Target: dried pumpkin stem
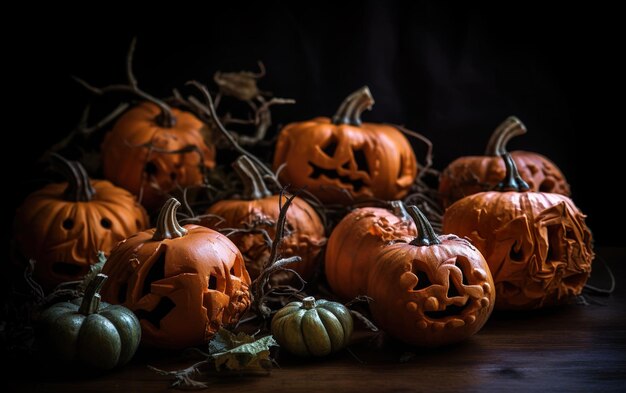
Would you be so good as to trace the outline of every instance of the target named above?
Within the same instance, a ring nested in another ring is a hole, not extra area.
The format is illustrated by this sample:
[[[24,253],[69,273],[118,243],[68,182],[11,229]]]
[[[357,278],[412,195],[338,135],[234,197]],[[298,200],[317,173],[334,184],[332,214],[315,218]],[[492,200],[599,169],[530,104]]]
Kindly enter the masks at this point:
[[[68,185],[64,192],[64,198],[69,201],[78,202],[87,202],[92,199],[96,192],[92,185],[88,175],[83,166],[78,161],[70,161],[55,153],[51,154],[51,160],[54,168],[63,174],[67,180]]]
[[[409,221],[411,218],[405,207],[404,203],[400,200],[396,200],[389,202],[390,207],[393,213],[404,221]]]
[[[77,77],[73,77],[76,81],[92,93],[99,96],[113,92],[121,92],[130,93],[135,95],[158,106],[160,110],[160,114],[155,118],[155,122],[160,126],[166,128],[172,128],[176,123],[176,119],[172,112],[171,108],[163,101],[139,89],[137,82],[132,70],[132,65],[133,57],[136,45],[136,36],[131,42],[127,56],[126,66],[128,85],[112,85],[101,88],[94,87],[85,81]]]
[[[529,190],[530,188],[526,182],[522,179],[519,173],[516,165],[509,153],[501,154],[501,156],[504,161],[506,170],[505,179],[496,186],[496,190],[501,191],[510,191],[521,192]]]
[[[416,206],[412,205],[408,207],[408,213],[416,224],[418,231],[418,236],[413,240],[409,244],[416,246],[429,246],[439,244],[442,242],[439,239],[432,226],[424,214]]]
[[[315,308],[316,302],[315,304],[315,299],[313,296],[309,296],[302,299],[302,308],[309,310]]]
[[[244,189],[242,197],[246,200],[256,200],[271,196],[271,192],[267,188],[261,175],[252,161],[247,156],[242,155],[232,165],[235,170],[242,181]]]
[[[89,283],[85,290],[81,304],[79,308],[79,313],[85,315],[89,315],[97,312],[100,305],[101,297],[99,293],[105,281],[107,280],[108,276],[100,273],[95,276]]]
[[[178,238],[187,234],[187,230],[179,224],[176,217],[176,213],[181,204],[176,198],[171,198],[165,202],[165,203],[160,211],[157,221],[155,232],[151,240],[161,241],[159,240]]]
[[[515,116],[510,116],[495,129],[491,136],[486,148],[485,153],[486,156],[500,156],[508,152],[506,148],[509,140],[516,136],[525,134],[527,130],[524,124]]]
[[[342,102],[332,120],[334,124],[338,125],[343,124],[350,124],[358,127],[362,123],[360,117],[363,111],[367,109],[370,110],[374,103],[374,100],[368,87],[364,86],[351,94]]]

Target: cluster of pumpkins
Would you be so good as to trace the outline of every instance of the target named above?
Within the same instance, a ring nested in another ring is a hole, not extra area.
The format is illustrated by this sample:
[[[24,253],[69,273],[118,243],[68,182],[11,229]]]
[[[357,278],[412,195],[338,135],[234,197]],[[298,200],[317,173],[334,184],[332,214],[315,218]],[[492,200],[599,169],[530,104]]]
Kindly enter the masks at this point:
[[[299,255],[303,261],[289,266],[305,280],[312,278],[321,252],[325,249],[324,270],[329,287],[342,301],[367,294],[375,322],[391,335],[411,345],[436,346],[461,341],[478,332],[494,309],[530,309],[562,303],[580,293],[591,271],[593,256],[590,234],[582,214],[568,197],[569,188],[559,169],[546,158],[535,153],[506,151],[507,140],[526,131],[519,120],[510,117],[494,132],[485,156],[459,158],[441,173],[439,189],[444,207],[443,235],[437,235],[420,209],[402,204],[420,169],[408,139],[394,126],[361,122],[361,113],[375,102],[366,86],[345,98],[333,119],[322,117],[289,125],[281,130],[276,146],[273,165],[282,183],[305,188],[323,203],[349,203],[366,197],[389,201],[388,208],[366,207],[351,210],[328,235],[316,210],[302,198],[296,198],[287,213],[287,232],[281,247],[281,256]],[[111,367],[129,360],[128,349],[139,342],[118,332],[128,326],[140,326],[142,343],[161,348],[183,348],[208,342],[221,326],[236,323],[251,305],[250,284],[260,273],[270,251],[264,238],[249,228],[263,228],[273,237],[280,208],[279,196],[270,192],[255,162],[243,155],[232,165],[244,185],[238,199],[218,200],[198,224],[179,225],[176,214],[180,202],[165,197],[171,189],[203,183],[205,171],[215,166],[215,149],[205,138],[207,126],[191,113],[147,100],[126,111],[116,122],[101,146],[105,180],[90,180],[81,164],[55,156],[54,164],[68,177],[65,183],[49,185],[30,195],[16,213],[15,240],[24,256],[36,260],[35,277],[48,291],[63,282],[85,276],[100,250],[109,256],[99,280],[95,280],[83,299],[54,307],[47,317],[51,330],[63,330],[62,315],[83,321],[67,324],[65,349],[80,345],[81,330],[99,314],[121,314],[107,319],[121,338],[118,351],[109,357]],[[348,312],[330,301],[306,299],[277,312],[271,325],[280,344],[298,355],[321,355],[345,346],[353,326]],[[150,230],[146,211],[161,207],[155,227]],[[293,273],[283,270],[273,280],[287,282]],[[221,228],[241,229],[228,238],[216,230]],[[73,348],[66,357],[79,356]]]

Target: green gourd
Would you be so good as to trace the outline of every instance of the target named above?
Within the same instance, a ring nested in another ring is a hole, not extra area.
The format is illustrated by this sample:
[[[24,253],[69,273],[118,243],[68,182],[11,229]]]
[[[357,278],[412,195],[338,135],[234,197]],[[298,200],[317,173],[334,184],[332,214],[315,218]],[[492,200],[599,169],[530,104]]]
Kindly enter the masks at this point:
[[[281,347],[296,355],[305,357],[312,356],[324,356],[337,351],[348,345],[353,329],[353,319],[348,309],[342,304],[321,299],[316,301],[314,297],[306,297],[300,302],[291,302],[276,313],[272,321],[271,328],[272,333]]]
[[[122,306],[100,302],[100,289],[107,278],[105,274],[99,274],[88,284],[83,298],[79,298],[73,301],[57,303],[44,311],[40,319],[41,339],[45,348],[50,352],[52,356],[62,361],[80,364],[94,369],[107,370],[127,363],[134,355],[138,347],[141,336],[141,328],[138,318],[128,309]]]

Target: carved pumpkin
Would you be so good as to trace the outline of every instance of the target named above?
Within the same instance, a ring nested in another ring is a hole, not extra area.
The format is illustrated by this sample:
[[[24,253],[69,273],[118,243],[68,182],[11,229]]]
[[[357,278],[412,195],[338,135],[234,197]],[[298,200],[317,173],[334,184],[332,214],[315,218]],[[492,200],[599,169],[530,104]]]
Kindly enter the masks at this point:
[[[346,98],[332,120],[324,117],[316,118],[308,121],[289,124],[281,131],[276,147],[273,166],[276,170],[285,163],[285,167],[280,172],[280,178],[284,183],[299,187],[307,186],[308,190],[324,202],[342,203],[346,204],[352,202],[344,193],[348,193],[354,199],[373,197],[385,200],[396,200],[406,195],[418,171],[417,161],[409,142],[400,131],[389,125],[370,123],[362,123],[360,117],[362,112],[373,105],[374,101],[367,87],[363,87]]]
[[[495,191],[475,194],[459,200],[447,209],[443,221],[443,229],[469,238],[485,257],[493,273],[497,294],[496,309],[528,309],[557,304],[566,301],[570,296],[580,294],[590,274],[593,257],[591,233],[585,224],[584,216],[569,198],[560,194],[529,192],[522,192],[529,188],[520,177],[510,156],[504,155],[506,166],[506,178],[498,187],[503,192]]]
[[[113,306],[100,301],[99,291],[107,276],[102,274],[97,274],[86,288],[84,297],[76,299],[71,302],[63,302],[55,304],[43,312],[40,318],[38,327],[41,331],[40,337],[42,346],[48,350],[54,358],[64,362],[86,365],[94,369],[106,370],[126,364],[134,355],[140,343],[141,329],[138,319],[129,309],[118,305]]]
[[[208,228],[195,225],[180,226],[174,217],[180,204],[176,199],[172,198],[166,202],[159,215],[156,228],[138,233],[122,242],[113,250],[102,272],[110,276],[101,292],[103,299],[111,303],[119,303],[135,312],[140,321],[142,329],[142,343],[155,347],[177,349],[203,344],[209,341],[221,326],[236,323],[250,305],[249,287],[250,281],[241,254],[228,238]]]
[[[478,332],[486,322],[494,307],[495,295],[494,284],[487,263],[479,251],[466,240],[454,235],[437,236],[424,215],[414,206],[409,206],[409,213],[417,225],[419,236],[408,243],[397,243],[386,247],[379,253],[368,277],[368,295],[374,300],[369,304],[373,317],[388,334],[411,345],[424,346],[438,346],[461,341]]]
[[[103,171],[106,178],[137,195],[142,203],[150,209],[159,207],[169,192],[177,186],[183,187],[203,183],[205,168],[213,168],[215,164],[215,146],[206,144],[203,134],[206,130],[204,124],[191,113],[169,107],[158,100],[159,105],[152,102],[142,102],[122,115],[117,121],[111,131],[105,136],[102,146]]]
[[[490,139],[484,156],[471,156],[458,158],[445,169],[440,176],[439,189],[444,207],[466,196],[493,189],[505,175],[505,167],[500,157],[503,154],[507,153],[506,146],[509,140],[514,137],[526,133],[526,128],[520,120],[513,116],[508,118],[496,128]],[[523,151],[515,151],[510,153],[517,166],[521,176],[527,183],[533,191],[557,193],[569,196],[570,192],[570,187],[560,169],[551,161],[541,154]]]
[[[373,207],[358,208],[347,215],[336,225],[328,240],[325,257],[325,272],[328,284],[334,293],[344,300],[348,301],[360,295],[366,295],[368,273],[375,259],[376,254],[384,247],[405,236],[416,236],[416,229],[401,201],[391,201],[392,211],[383,208]]]
[[[63,282],[79,280],[89,271],[89,266],[98,262],[98,250],[108,254],[117,243],[134,233],[148,226],[148,218],[144,210],[129,192],[106,181],[98,180],[90,180],[85,170],[80,163],[66,160],[58,155],[53,155],[53,165],[66,176],[68,182],[48,185],[28,196],[16,213],[15,224],[15,234],[16,242],[22,254],[27,258],[36,260],[34,277],[48,291]]]
[[[252,161],[247,156],[240,156],[233,166],[245,186],[240,200],[236,199],[218,201],[208,209],[207,213],[221,217],[220,221],[211,225],[211,221],[206,221],[207,225],[217,228],[234,228],[243,232],[232,234],[229,238],[236,244],[243,254],[247,269],[253,280],[260,274],[270,255],[270,248],[267,240],[258,230],[265,230],[271,240],[275,236],[276,224],[280,211],[280,195],[272,195]],[[307,202],[300,198],[295,198],[287,212],[286,221],[287,234],[281,242],[280,255],[285,258],[296,255],[300,256],[302,260],[289,266],[305,280],[312,277],[317,267],[318,255],[326,240],[324,227],[320,218],[314,209]],[[273,283],[287,283],[293,275],[287,271],[277,271],[272,277]]]

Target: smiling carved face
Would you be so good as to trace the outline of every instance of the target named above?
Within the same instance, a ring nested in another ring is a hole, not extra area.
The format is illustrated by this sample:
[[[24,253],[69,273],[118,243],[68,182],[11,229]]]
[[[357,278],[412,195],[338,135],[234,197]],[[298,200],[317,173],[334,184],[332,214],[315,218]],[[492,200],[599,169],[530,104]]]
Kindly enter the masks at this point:
[[[426,246],[416,246],[404,243],[398,243],[387,247],[380,253],[368,279],[368,295],[374,300],[369,304],[375,319],[386,332],[402,341],[419,346],[437,346],[462,341],[480,330],[493,310],[495,299],[494,284],[487,264],[481,253],[468,242],[453,235],[438,236],[441,244]]]

